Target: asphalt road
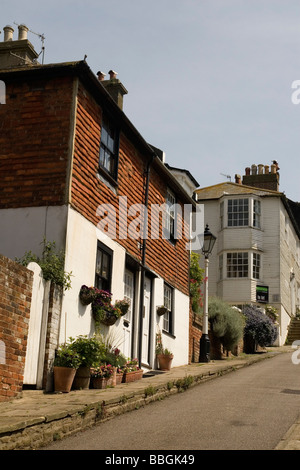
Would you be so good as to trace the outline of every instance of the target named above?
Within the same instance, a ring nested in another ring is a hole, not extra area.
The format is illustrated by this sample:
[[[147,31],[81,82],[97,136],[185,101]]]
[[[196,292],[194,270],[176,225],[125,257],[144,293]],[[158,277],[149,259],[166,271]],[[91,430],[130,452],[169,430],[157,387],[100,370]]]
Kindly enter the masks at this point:
[[[74,436],[54,443],[44,450],[193,450],[273,450],[280,440],[300,415],[300,366],[292,363],[290,354],[282,354],[194,387],[185,392],[151,404],[141,409],[127,413]]]

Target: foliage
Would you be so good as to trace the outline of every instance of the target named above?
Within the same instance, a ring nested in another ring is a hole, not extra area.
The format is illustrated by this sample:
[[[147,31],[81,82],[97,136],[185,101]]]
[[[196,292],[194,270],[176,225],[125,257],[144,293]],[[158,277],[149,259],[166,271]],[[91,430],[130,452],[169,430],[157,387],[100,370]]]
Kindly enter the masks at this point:
[[[81,364],[81,358],[79,354],[70,347],[71,345],[67,343],[60,345],[56,352],[56,356],[54,360],[54,366],[61,367],[65,367],[77,369]]]
[[[95,337],[88,338],[86,335],[80,335],[76,339],[70,338],[71,343],[70,347],[74,352],[78,353],[81,358],[81,365],[88,367],[96,366],[99,364],[104,348],[102,343]]]
[[[156,350],[155,348],[156,355],[161,355],[159,354],[166,355],[172,355],[172,352],[166,348],[163,347],[162,336],[160,330],[156,335]]]
[[[267,305],[265,309],[266,315],[271,319],[273,323],[277,324],[278,322],[278,310],[274,307],[270,305]]]
[[[109,378],[113,375],[114,371],[114,367],[110,364],[104,364],[106,365],[101,365],[91,370],[91,377],[96,378]]]
[[[123,372],[127,372],[136,371],[140,369],[138,365],[138,359],[136,358],[132,359],[128,359],[126,363],[122,368]]]
[[[26,266],[31,262],[35,262],[41,267],[43,274],[44,279],[52,281],[55,284],[62,287],[66,290],[71,288],[71,280],[72,272],[68,273],[64,271],[65,258],[65,254],[63,250],[57,251],[55,242],[48,242],[45,238],[42,243],[43,243],[43,247],[42,256],[40,257],[30,251],[26,252],[22,258],[16,258],[16,262]]]
[[[219,338],[225,349],[229,351],[235,347],[243,336],[243,332],[245,323],[245,319],[238,309],[233,308],[225,302],[218,298],[214,297],[209,299],[208,304],[208,310],[210,325],[214,335]]]
[[[190,279],[190,292],[191,304],[193,312],[199,314],[202,306],[202,295],[200,287],[203,281],[204,270],[200,268],[199,263],[200,255],[196,253],[192,252],[190,259],[190,273],[189,271]]]
[[[109,325],[113,324],[118,319],[122,316],[127,313],[130,304],[128,300],[126,299],[116,301],[113,306],[111,302],[112,294],[106,290],[102,290],[94,288],[94,295],[92,303],[92,310],[94,319],[97,327],[101,323]]]
[[[259,346],[264,347],[272,345],[275,341],[277,337],[278,333],[276,326],[272,320],[265,314],[260,311],[256,306],[249,305],[244,308],[243,312],[246,318],[246,323],[244,331],[245,336],[248,336],[254,340]]]

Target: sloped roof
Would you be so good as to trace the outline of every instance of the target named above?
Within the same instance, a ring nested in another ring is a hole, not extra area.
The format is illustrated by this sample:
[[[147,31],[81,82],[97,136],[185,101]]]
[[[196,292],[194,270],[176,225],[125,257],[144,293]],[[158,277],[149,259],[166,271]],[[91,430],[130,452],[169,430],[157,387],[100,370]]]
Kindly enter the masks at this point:
[[[218,184],[202,188],[196,190],[197,198],[198,201],[203,200],[218,199],[227,194],[230,195],[243,195],[254,194],[260,196],[275,196],[279,197],[283,195],[283,193],[276,191],[266,189],[262,189],[231,182],[223,182]]]

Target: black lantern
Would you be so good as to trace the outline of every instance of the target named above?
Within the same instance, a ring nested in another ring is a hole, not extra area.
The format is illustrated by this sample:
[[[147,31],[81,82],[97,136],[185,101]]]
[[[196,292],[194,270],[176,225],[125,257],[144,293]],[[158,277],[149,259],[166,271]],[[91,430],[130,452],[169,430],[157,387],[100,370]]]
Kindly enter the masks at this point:
[[[206,257],[210,255],[213,249],[216,239],[216,237],[211,233],[207,223],[204,233],[204,237],[202,249],[202,252],[204,255]]]

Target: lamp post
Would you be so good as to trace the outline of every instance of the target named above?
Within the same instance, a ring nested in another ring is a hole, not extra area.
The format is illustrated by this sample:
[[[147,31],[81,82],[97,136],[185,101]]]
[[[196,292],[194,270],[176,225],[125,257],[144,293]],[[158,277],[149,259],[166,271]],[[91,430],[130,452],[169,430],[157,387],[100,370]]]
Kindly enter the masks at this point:
[[[209,257],[215,244],[216,238],[210,231],[207,224],[204,233],[204,239],[203,241],[202,252],[205,258],[205,282],[204,301],[203,324],[202,331],[202,335],[200,341],[200,353],[199,362],[210,362],[210,342],[208,332],[208,271]]]

